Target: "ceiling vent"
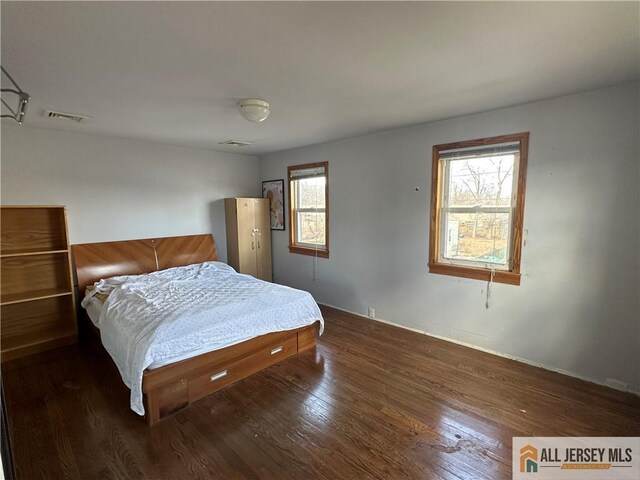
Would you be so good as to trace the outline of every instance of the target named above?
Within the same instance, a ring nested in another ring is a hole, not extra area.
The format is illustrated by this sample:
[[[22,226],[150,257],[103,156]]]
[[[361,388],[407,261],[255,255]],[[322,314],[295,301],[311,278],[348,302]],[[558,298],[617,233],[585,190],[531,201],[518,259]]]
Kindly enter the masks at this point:
[[[225,145],[229,146],[240,147],[247,146],[253,144],[253,142],[241,141],[232,140],[228,140],[228,141],[217,143],[220,145]]]
[[[90,116],[82,115],[73,113],[65,112],[50,110],[44,110],[44,117],[52,119],[64,119],[72,121],[76,123],[81,123],[91,118]]]

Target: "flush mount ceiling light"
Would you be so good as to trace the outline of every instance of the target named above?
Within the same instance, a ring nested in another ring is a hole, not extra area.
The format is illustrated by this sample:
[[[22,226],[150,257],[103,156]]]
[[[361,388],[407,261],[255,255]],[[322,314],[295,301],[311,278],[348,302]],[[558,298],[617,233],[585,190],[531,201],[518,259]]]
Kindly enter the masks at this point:
[[[244,99],[239,102],[240,112],[245,119],[251,122],[262,122],[270,115],[269,103],[263,100],[257,99]]]

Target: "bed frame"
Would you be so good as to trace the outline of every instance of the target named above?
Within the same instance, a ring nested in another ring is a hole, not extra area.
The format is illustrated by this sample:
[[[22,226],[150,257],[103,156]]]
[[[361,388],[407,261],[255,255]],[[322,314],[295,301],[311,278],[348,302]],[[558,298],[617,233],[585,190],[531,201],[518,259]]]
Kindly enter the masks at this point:
[[[315,347],[318,326],[317,322],[312,325],[291,331],[271,333],[225,348],[151,370],[145,370],[142,383],[147,423],[150,425],[204,397],[295,354]],[[76,284],[81,298],[87,286],[101,279],[117,275],[148,273],[172,267],[217,260],[216,247],[212,236],[208,234],[72,245],[72,252]]]

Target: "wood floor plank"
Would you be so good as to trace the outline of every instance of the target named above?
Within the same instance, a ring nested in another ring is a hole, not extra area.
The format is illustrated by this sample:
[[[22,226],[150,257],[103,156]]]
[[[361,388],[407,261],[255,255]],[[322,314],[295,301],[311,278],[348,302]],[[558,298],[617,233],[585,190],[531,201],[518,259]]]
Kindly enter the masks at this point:
[[[456,449],[456,444],[465,445],[477,445],[482,448],[480,439],[476,432],[470,435],[468,427],[464,430],[455,429],[441,421],[446,417],[438,406],[425,404],[420,398],[416,400],[417,409],[428,412],[429,418],[419,420],[415,418],[407,422],[409,415],[401,412],[409,410],[393,398],[395,393],[382,388],[383,395],[371,396],[371,389],[363,387],[371,382],[361,383],[362,388],[358,388],[357,370],[353,372],[351,367],[343,371],[336,365],[331,367],[331,373],[325,373],[325,378],[329,377],[331,385],[337,388],[325,389],[323,393],[314,392],[315,396],[319,396],[339,408],[350,410],[349,415],[360,418],[369,425],[370,430],[383,431],[387,442],[417,454],[421,462],[432,453],[437,453],[450,449]],[[460,465],[451,468],[459,475],[469,470],[476,478],[483,478],[474,466],[468,467]],[[280,364],[280,368],[306,367],[297,362]],[[496,443],[492,438],[485,444],[485,448],[494,448]],[[489,478],[495,478],[495,470],[492,466],[487,473]],[[443,464],[448,468],[451,459],[447,459]],[[403,418],[405,422],[397,422],[398,417]],[[419,447],[424,445],[428,447],[428,451]],[[342,378],[348,378],[348,382],[343,382]],[[510,456],[510,449],[504,456]]]
[[[640,398],[569,377],[322,306],[327,328],[315,350],[304,352],[206,398],[151,427],[128,409],[129,394],[110,358],[97,345],[83,343],[4,363],[2,369],[18,479],[100,478],[127,479],[355,479],[511,479],[511,442],[513,436],[573,435],[592,436],[640,436]]]

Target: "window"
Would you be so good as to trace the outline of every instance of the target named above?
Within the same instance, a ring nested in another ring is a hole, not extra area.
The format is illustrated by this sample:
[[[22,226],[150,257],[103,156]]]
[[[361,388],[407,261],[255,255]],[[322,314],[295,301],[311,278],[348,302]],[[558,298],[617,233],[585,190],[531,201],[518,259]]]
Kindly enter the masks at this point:
[[[288,167],[291,214],[290,252],[328,258],[329,254],[328,228],[329,222],[328,187],[328,162],[292,166]]]
[[[520,260],[521,256],[527,158],[529,133],[521,133],[434,146],[433,152],[429,263],[429,272],[520,285]]]

